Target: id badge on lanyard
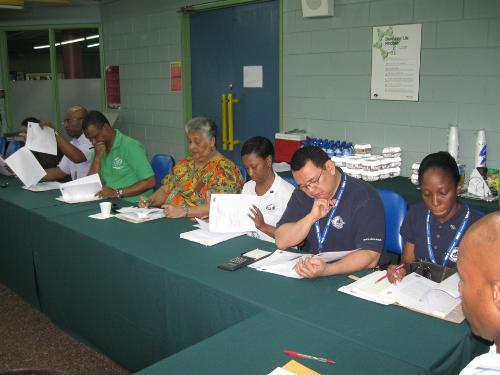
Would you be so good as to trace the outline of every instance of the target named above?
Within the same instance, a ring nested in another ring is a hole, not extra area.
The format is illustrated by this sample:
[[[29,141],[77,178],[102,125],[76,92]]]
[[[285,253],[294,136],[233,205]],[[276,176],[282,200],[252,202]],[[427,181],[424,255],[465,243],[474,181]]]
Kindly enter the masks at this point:
[[[342,198],[345,189],[347,177],[344,174],[343,178],[338,195],[335,205],[331,208],[326,224],[322,234],[319,225],[319,220],[314,223],[317,237],[318,245],[318,253],[322,253],[321,252],[323,248],[323,244],[330,229],[331,223],[334,217],[337,208]]]

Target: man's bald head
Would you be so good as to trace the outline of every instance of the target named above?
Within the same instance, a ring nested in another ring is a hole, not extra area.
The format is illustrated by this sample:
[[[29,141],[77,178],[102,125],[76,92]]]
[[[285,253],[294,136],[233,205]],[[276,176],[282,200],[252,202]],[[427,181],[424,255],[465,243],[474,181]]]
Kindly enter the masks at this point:
[[[80,106],[72,106],[66,110],[64,121],[64,127],[69,136],[77,138],[83,133],[82,127],[82,123],[87,113],[87,111],[84,107]]]
[[[461,280],[462,304],[465,315],[470,323],[474,333],[484,338],[500,344],[500,210],[484,217],[475,223],[468,229],[461,242],[457,265]]]

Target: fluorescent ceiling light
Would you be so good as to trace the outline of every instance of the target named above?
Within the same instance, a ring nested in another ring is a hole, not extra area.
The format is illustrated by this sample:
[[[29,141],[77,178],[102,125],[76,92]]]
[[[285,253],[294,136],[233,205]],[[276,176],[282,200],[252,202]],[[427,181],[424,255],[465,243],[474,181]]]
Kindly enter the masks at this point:
[[[93,35],[85,37],[86,40],[94,39],[99,38],[99,37],[98,33],[97,35]]]
[[[61,42],[60,44],[63,45],[67,44],[74,43],[78,42],[83,41],[86,39],[84,38],[76,38],[78,39],[66,40]]]
[[[34,50],[39,49],[50,48],[50,45],[42,45],[38,46],[34,46],[33,49],[36,49]],[[55,46],[57,46],[61,45],[61,43],[55,43]]]
[[[88,48],[99,46],[99,43],[94,43],[96,44],[91,44],[87,45],[87,49]]]

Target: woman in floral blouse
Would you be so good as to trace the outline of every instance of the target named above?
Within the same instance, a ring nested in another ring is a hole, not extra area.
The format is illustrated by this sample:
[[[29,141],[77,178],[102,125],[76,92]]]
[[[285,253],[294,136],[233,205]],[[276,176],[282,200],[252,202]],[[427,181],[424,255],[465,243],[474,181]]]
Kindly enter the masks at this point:
[[[185,127],[188,139],[189,149],[191,155],[180,161],[166,177],[161,188],[150,198],[141,197],[139,206],[146,207],[150,205],[164,208],[165,216],[169,218],[192,217],[204,217],[209,215],[209,197],[211,193],[240,193],[244,182],[238,168],[233,162],[219,153],[216,148],[216,124],[211,120],[204,117],[196,117],[189,121]]]

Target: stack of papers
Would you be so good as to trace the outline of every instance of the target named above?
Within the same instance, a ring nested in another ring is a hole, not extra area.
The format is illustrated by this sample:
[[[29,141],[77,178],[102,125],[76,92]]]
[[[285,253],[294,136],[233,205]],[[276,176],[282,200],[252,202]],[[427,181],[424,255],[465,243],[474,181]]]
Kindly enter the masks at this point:
[[[459,279],[457,272],[440,283],[437,283],[418,274],[412,273],[403,278],[401,282],[397,284],[391,284],[386,278],[378,282],[375,282],[387,273],[384,271],[376,271],[346,286],[343,286],[337,290],[351,295],[374,302],[386,305],[393,304],[397,304],[412,310],[447,320],[459,323],[464,319],[463,315],[459,316],[455,316],[451,319],[447,318],[461,305],[461,298],[458,287]]]
[[[62,196],[55,198],[61,201],[67,203],[79,203],[97,200],[101,199],[95,195],[102,189],[102,185],[98,174],[94,174],[89,176],[88,176],[75,180],[62,184],[61,184],[59,188],[62,194]]]
[[[159,208],[149,208],[129,207],[125,207],[118,210],[119,214],[116,215],[116,218],[120,219],[134,223],[140,223],[153,220],[159,219],[165,217],[163,209]]]
[[[16,175],[23,183],[25,186],[29,187],[39,182],[46,174],[45,170],[42,167],[31,151],[26,147],[22,147],[6,159],[5,158],[5,162]]]
[[[38,123],[28,122],[27,127],[26,143],[26,147],[30,150],[53,155],[57,155],[57,142],[55,137],[55,133],[53,129],[49,127],[44,127],[42,128]]]
[[[269,256],[248,266],[248,267],[253,268],[259,271],[271,273],[292,278],[304,278],[299,276],[295,270],[296,263],[301,259],[316,257],[321,259],[326,262],[330,262],[341,259],[352,251],[332,252],[324,252],[316,255],[310,254],[300,254],[281,250],[277,250]]]
[[[193,226],[200,228],[191,231],[185,232],[180,234],[180,238],[201,244],[207,246],[211,246],[242,235],[246,233],[215,233],[210,231],[209,224],[206,222],[197,218],[195,218],[198,223]]]
[[[56,181],[49,181],[45,182],[41,182],[31,186],[23,186],[22,188],[30,191],[37,192],[53,190],[56,190],[60,188],[61,183]]]
[[[210,198],[210,211],[209,215],[210,219],[210,231],[216,233],[234,233],[256,231],[255,222],[248,216],[252,205],[259,206],[261,197],[255,195],[239,194],[212,194]]]

